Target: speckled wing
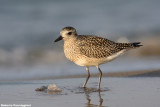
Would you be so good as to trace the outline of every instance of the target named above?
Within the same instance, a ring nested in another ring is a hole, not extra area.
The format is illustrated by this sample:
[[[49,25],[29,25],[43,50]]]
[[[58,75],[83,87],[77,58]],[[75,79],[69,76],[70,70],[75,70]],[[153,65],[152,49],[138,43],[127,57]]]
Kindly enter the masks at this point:
[[[112,55],[124,49],[128,50],[129,49],[139,47],[143,45],[140,45],[140,42],[128,43],[116,43],[107,39],[95,36],[85,35],[79,35],[77,39],[78,39],[77,43],[81,54],[82,54],[88,57],[93,58],[104,58]]]
[[[109,56],[118,51],[118,49],[116,52],[116,43],[107,39],[95,36],[89,36],[81,35],[78,37],[78,41],[80,53],[88,57],[93,58],[103,58]]]

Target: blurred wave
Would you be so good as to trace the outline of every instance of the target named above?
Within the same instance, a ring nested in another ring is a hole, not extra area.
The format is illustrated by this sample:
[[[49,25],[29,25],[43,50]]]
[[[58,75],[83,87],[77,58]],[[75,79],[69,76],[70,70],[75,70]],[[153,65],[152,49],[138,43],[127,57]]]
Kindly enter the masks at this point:
[[[109,35],[108,37],[112,38],[123,36],[131,38],[132,37],[137,37],[141,35],[145,36],[149,36],[148,34],[152,33],[151,37],[152,36],[160,32],[160,14],[158,14],[160,10],[159,6],[160,2],[159,0],[120,0],[122,1],[117,0],[113,1],[109,0],[104,0],[100,1],[94,0],[84,0],[78,1],[70,0],[64,1],[66,0],[44,0],[46,1],[40,0],[13,0],[15,1],[7,0],[1,0],[0,3],[0,46],[4,48],[11,48],[19,46],[27,47],[31,47],[36,45],[45,46],[47,47],[51,40],[56,38],[59,34],[60,29],[65,26],[72,26],[78,29],[78,33],[84,34],[82,33],[97,34],[105,34],[101,36]]]

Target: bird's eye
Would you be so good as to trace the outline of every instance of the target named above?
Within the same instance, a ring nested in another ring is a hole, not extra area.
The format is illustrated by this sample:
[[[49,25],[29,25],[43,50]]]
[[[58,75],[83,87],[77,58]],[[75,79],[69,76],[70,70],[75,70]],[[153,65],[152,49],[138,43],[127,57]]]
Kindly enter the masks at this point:
[[[72,33],[73,32],[69,32],[68,35],[71,35]]]

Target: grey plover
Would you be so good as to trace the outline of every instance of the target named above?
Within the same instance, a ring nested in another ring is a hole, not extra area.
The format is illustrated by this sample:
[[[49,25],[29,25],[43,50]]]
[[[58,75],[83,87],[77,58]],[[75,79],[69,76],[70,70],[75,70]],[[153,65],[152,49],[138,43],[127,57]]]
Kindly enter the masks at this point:
[[[60,32],[60,37],[59,37],[54,41],[56,42],[63,39],[64,41],[64,51],[66,58],[78,65],[81,66],[85,66],[88,76],[87,74],[86,80],[83,85],[84,89],[85,88],[89,78],[90,78],[89,66],[96,66],[99,72],[99,77],[98,88],[100,91],[100,86],[102,74],[102,72],[99,67],[100,64],[103,64],[112,60],[121,55],[128,50],[138,47],[143,46],[139,44],[141,43],[140,42],[128,43],[117,43],[109,40],[105,38],[100,37],[91,35],[78,35],[75,28],[71,27],[64,27]]]

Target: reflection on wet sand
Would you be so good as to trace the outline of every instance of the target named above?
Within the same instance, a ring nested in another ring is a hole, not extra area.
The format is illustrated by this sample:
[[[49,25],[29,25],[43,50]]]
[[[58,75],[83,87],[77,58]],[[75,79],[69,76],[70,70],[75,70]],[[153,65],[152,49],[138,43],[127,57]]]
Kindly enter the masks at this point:
[[[100,90],[96,88],[88,88],[78,87],[74,88],[66,87],[61,87],[62,91],[51,91],[47,90],[47,87],[45,86],[41,86],[40,88],[36,88],[35,91],[44,93],[47,95],[47,94],[50,95],[60,95],[64,96],[62,95],[78,94],[85,95],[85,98],[86,100],[80,104],[84,105],[85,104],[85,107],[108,107],[106,106],[102,106],[103,102],[103,98],[101,96],[101,91],[102,93],[111,90],[105,87],[101,88],[101,90]],[[86,102],[87,99],[87,103],[84,102]],[[40,94],[39,92],[38,94]]]
[[[105,107],[107,106],[102,106],[103,102],[103,100],[101,96],[101,90],[99,90],[92,88],[84,88],[84,90],[85,96],[87,100],[86,107]],[[94,92],[97,92],[98,93],[99,103],[100,104],[94,105],[96,104],[91,104],[91,98],[90,94]]]

